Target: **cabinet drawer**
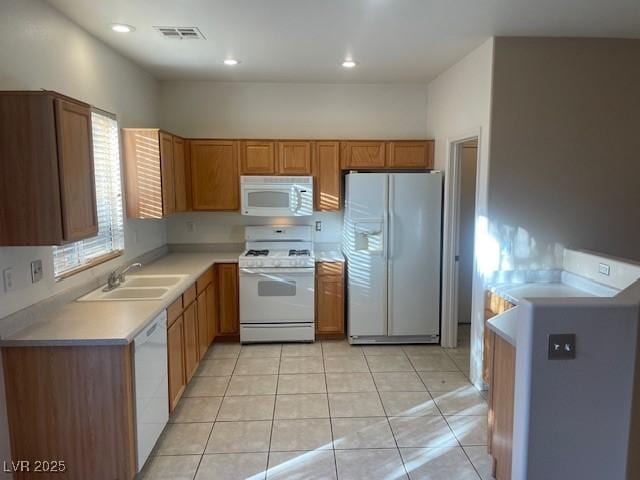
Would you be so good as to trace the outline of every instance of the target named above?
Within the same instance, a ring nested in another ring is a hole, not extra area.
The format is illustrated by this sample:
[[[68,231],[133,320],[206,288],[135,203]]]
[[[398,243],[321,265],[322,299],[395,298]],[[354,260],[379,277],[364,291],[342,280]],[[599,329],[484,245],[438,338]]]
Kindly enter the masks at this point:
[[[196,299],[196,284],[192,284],[183,294],[183,305],[185,309]]]
[[[316,276],[333,275],[343,275],[344,271],[344,263],[340,262],[317,262],[316,265]]]
[[[207,286],[212,282],[213,278],[213,270],[214,269],[210,268],[200,276],[197,280],[196,285],[197,289],[197,294],[204,292]]]
[[[182,313],[183,309],[183,299],[181,295],[180,297],[173,302],[167,309],[167,326],[171,326],[175,321]]]

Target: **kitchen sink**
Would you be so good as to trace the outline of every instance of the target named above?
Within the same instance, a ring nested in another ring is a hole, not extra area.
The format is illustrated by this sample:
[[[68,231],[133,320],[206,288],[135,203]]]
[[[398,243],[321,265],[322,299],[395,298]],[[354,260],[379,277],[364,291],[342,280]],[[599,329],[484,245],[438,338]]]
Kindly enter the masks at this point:
[[[126,280],[122,286],[122,288],[144,287],[171,287],[177,284],[184,279],[186,275],[131,275],[127,276]]]
[[[169,292],[170,288],[166,287],[132,287],[122,286],[107,292],[102,291],[102,287],[78,299],[77,301],[126,301],[149,300],[157,300],[161,299]]]

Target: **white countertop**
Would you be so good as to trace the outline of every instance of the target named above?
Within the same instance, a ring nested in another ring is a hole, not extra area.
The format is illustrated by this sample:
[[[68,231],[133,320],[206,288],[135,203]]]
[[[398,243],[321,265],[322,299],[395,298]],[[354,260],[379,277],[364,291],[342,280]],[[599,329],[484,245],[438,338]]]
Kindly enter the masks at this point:
[[[343,254],[338,250],[314,250],[314,253],[316,262],[345,262],[345,258]]]
[[[0,347],[19,346],[90,345],[124,345],[130,343],[137,334],[154,318],[171,303],[203,273],[214,263],[236,263],[241,252],[210,253],[171,253],[144,267],[136,273],[148,275],[159,274],[167,275],[178,274],[188,275],[185,279],[173,287],[165,298],[159,300],[137,301],[113,301],[71,302],[46,314],[35,323],[0,341]]]
[[[592,297],[592,294],[574,287],[561,283],[526,283],[524,284],[504,284],[491,287],[491,291],[511,302],[517,305],[523,298],[532,298],[543,297],[547,298],[566,297]]]
[[[516,342],[518,325],[517,317],[520,312],[521,307],[516,306],[516,307],[509,309],[487,321],[488,328],[493,331],[501,337],[508,341],[511,345],[516,346]]]

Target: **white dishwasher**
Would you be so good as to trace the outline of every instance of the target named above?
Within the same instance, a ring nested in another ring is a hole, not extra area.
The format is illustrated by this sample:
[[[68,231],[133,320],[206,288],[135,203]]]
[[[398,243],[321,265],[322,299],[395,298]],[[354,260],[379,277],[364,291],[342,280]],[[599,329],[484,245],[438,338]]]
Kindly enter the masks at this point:
[[[135,362],[135,385],[137,445],[137,471],[141,470],[156,442],[168,421],[168,380],[166,311],[162,311],[134,340]]]

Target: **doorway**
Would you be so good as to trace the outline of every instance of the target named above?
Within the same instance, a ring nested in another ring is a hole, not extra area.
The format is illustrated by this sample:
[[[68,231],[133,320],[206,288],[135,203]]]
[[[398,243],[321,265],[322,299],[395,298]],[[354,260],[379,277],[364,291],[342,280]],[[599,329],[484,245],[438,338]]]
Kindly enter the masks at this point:
[[[460,348],[467,360],[470,354],[471,325],[474,312],[474,280],[476,276],[475,261],[475,233],[478,204],[479,145],[480,131],[448,141],[449,151],[446,175],[444,219],[443,272],[442,346],[449,348]]]

